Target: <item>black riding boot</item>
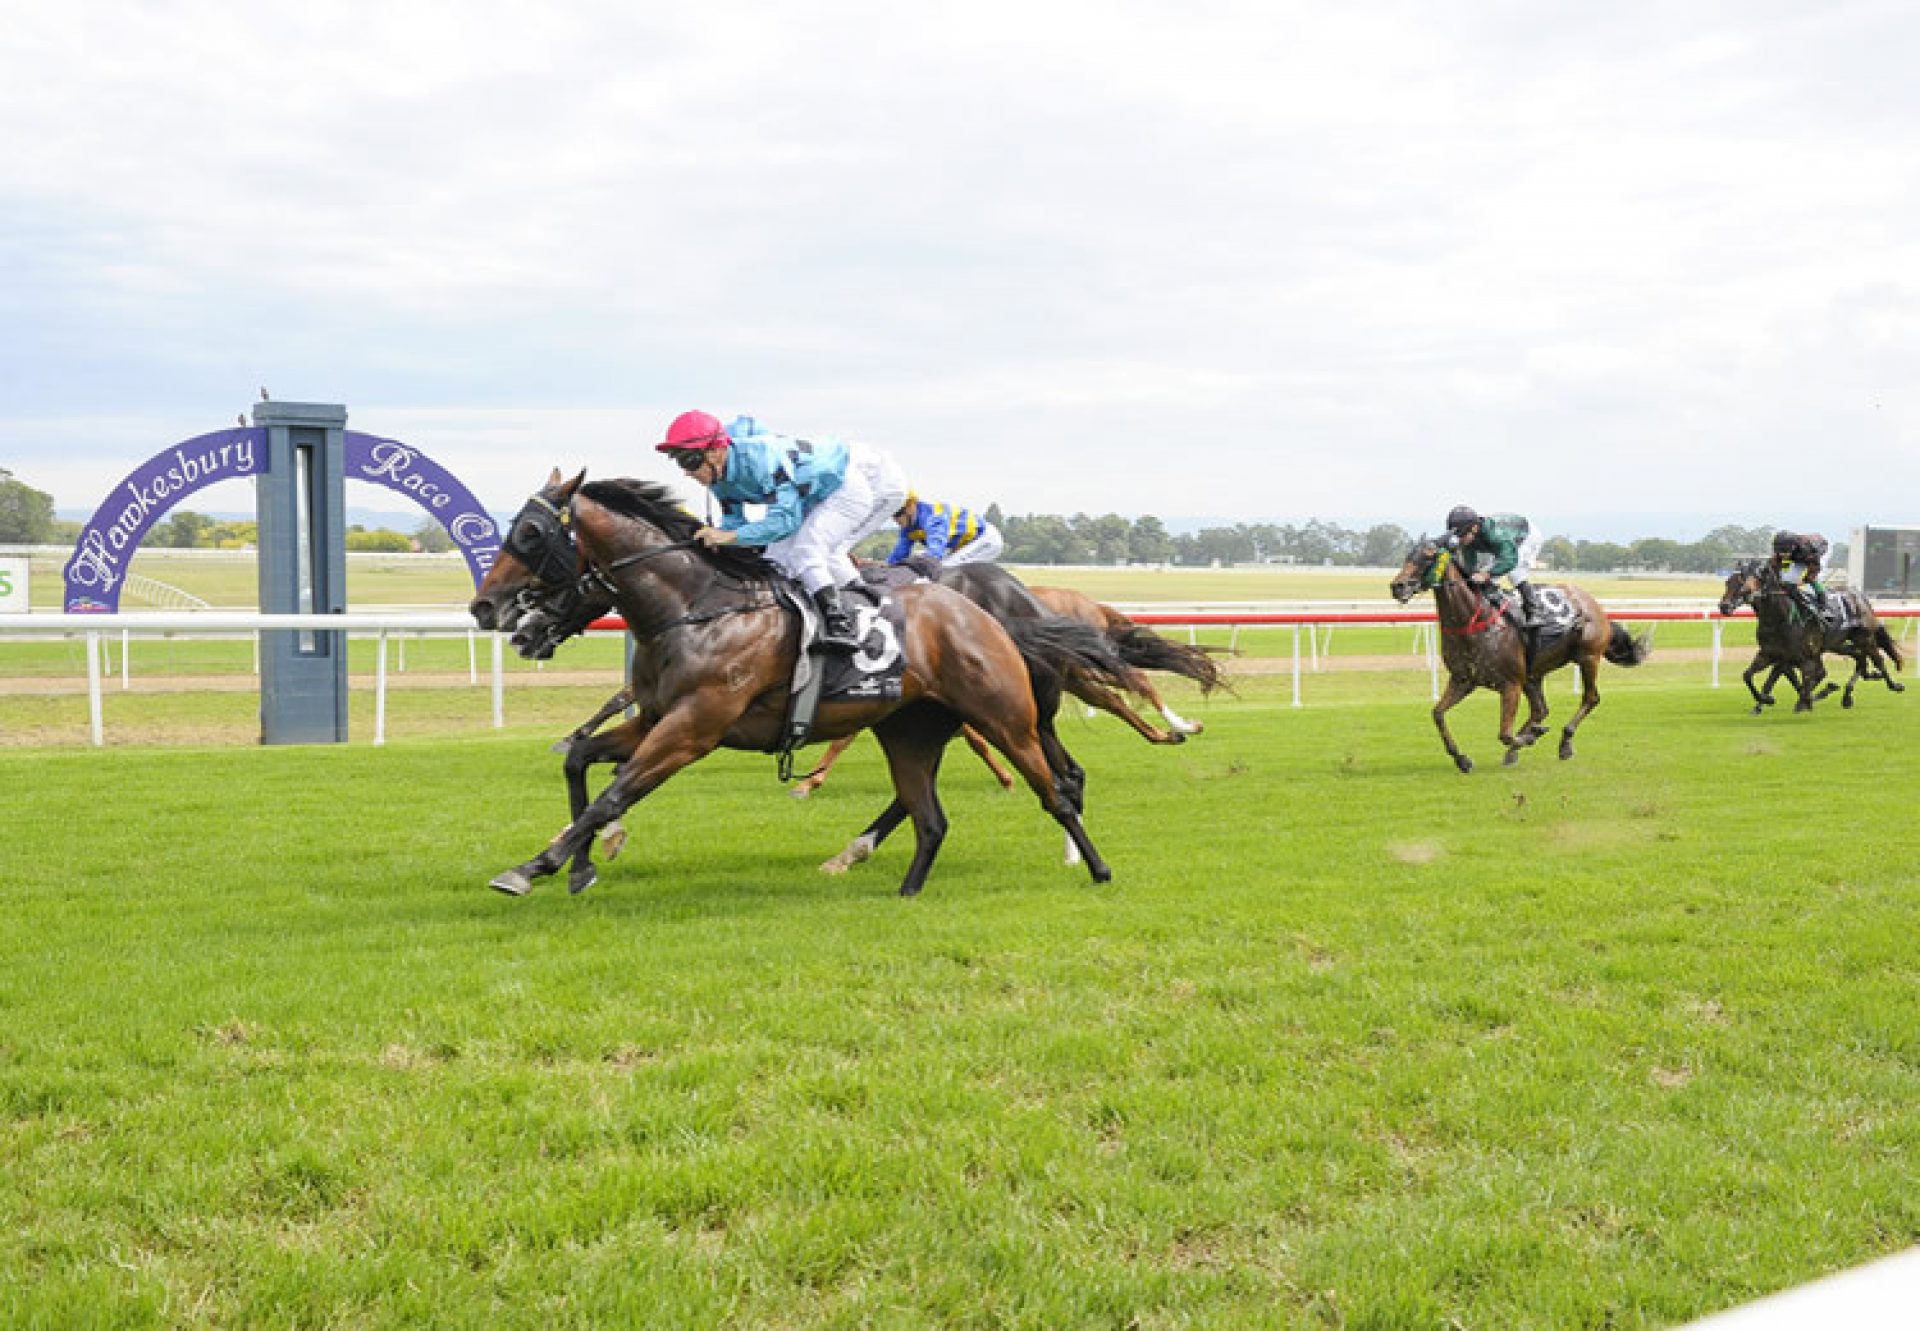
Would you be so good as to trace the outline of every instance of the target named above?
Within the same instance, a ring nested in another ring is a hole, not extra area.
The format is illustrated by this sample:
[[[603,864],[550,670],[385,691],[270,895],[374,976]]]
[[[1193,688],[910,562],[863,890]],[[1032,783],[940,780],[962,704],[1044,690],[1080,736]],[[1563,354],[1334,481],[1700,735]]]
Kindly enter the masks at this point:
[[[1540,620],[1536,593],[1530,582],[1523,581],[1514,585],[1521,598],[1523,610],[1523,628],[1533,629],[1539,626]]]
[[[828,650],[850,652],[860,647],[853,619],[843,604],[839,587],[828,585],[813,594],[813,600],[822,617],[822,630],[818,641],[820,646]]]

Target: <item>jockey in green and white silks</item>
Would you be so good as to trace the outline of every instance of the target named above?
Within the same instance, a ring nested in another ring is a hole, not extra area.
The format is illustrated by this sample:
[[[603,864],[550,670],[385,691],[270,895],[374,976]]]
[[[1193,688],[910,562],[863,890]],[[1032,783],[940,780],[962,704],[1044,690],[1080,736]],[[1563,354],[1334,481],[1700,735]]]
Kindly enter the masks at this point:
[[[1462,504],[1449,512],[1446,523],[1469,580],[1486,583],[1505,575],[1521,597],[1526,627],[1533,627],[1539,620],[1537,600],[1529,578],[1543,538],[1532,530],[1526,517],[1514,514],[1482,515]]]
[[[764,547],[764,556],[800,583],[822,613],[823,645],[843,650],[857,649],[853,623],[839,592],[858,575],[849,553],[859,541],[885,527],[907,494],[904,474],[887,451],[867,444],[832,439],[804,440],[764,430],[754,418],[742,416],[725,426],[706,412],[692,411],[675,418],[658,450],[668,454],[689,476],[706,486],[722,506],[719,524],[701,529],[697,538],[707,545],[737,544]],[[745,511],[748,504],[764,506],[762,516],[751,520]]]
[[[1003,538],[995,527],[970,510],[952,505],[922,500],[910,491],[893,519],[901,528],[898,540],[886,560],[888,565],[898,565],[907,561],[917,545],[924,546],[926,556],[946,566],[992,561],[1004,548]]]

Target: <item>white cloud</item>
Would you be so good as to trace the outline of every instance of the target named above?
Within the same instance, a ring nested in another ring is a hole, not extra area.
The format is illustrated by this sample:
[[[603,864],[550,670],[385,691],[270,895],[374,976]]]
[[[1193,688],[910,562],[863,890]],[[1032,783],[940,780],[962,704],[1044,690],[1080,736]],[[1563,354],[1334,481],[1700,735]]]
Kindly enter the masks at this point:
[[[357,426],[415,439],[497,506],[510,507],[571,446],[597,473],[652,465],[638,442],[689,404],[889,442],[931,490],[1018,510],[1408,518],[1487,492],[1566,519],[1623,512],[1855,513],[1917,491],[1920,99],[1910,79],[1920,17],[1895,4],[1598,7],[1196,4],[633,6],[75,4],[13,13],[0,59],[0,344],[0,458],[77,508],[158,447],[227,419],[263,379],[280,395],[348,401]]]

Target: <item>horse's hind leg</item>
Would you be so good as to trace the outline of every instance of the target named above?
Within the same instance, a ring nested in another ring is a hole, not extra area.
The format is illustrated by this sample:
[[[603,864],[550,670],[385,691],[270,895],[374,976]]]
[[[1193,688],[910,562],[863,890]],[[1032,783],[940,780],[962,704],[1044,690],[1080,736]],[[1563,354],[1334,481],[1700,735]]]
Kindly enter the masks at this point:
[[[853,866],[870,858],[874,851],[907,817],[907,805],[897,796],[877,818],[840,852],[819,866],[821,872],[831,874],[844,873]]]
[[[899,891],[903,897],[920,893],[949,826],[937,795],[936,781],[942,755],[959,722],[951,713],[924,713],[914,715],[896,714],[874,730],[885,751],[896,793],[896,803],[881,815],[883,821],[898,807],[911,816],[915,831],[915,852]]]
[[[1602,652],[1596,651],[1577,659],[1575,664],[1580,673],[1582,686],[1581,702],[1563,730],[1558,755],[1562,761],[1574,757],[1574,735],[1581,722],[1594,710],[1600,699],[1597,683],[1598,668],[1602,658]]]
[[[1183,743],[1187,737],[1184,732],[1171,732],[1157,728],[1144,719],[1115,691],[1094,681],[1076,677],[1067,682],[1067,690],[1090,706],[1106,711],[1123,721],[1149,742],[1162,745]]]

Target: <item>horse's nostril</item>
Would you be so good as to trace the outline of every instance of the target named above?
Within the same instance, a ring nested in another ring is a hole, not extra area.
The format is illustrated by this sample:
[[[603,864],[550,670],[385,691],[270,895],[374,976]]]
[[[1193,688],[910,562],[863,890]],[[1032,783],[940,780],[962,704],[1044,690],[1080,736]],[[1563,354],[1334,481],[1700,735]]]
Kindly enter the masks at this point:
[[[484,630],[491,631],[495,626],[495,615],[492,605],[485,600],[477,599],[470,603],[469,610],[479,627]]]

